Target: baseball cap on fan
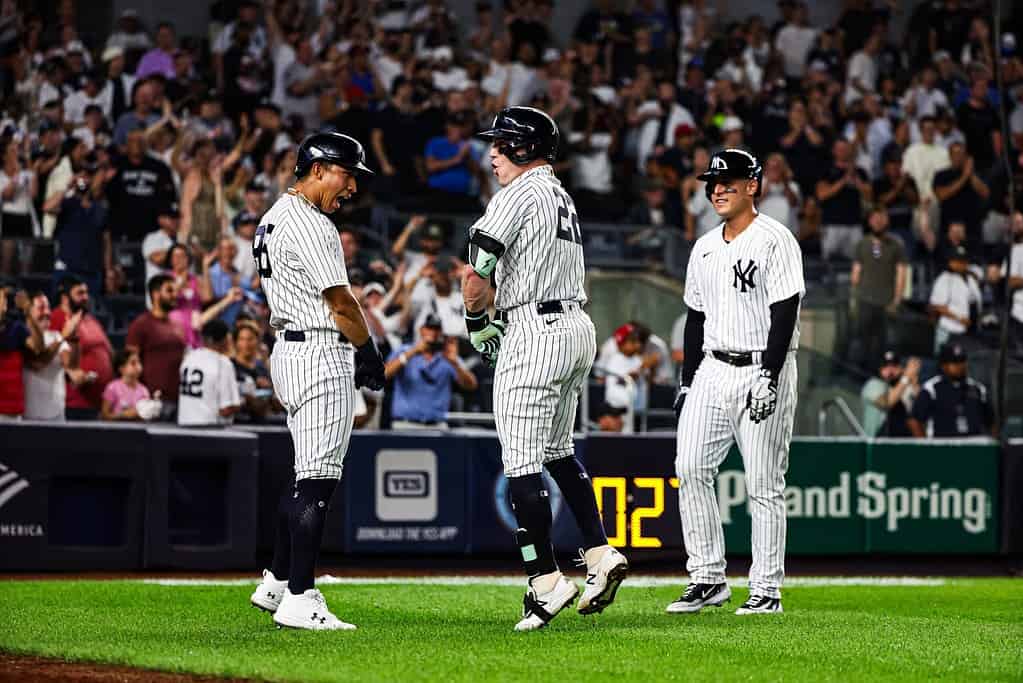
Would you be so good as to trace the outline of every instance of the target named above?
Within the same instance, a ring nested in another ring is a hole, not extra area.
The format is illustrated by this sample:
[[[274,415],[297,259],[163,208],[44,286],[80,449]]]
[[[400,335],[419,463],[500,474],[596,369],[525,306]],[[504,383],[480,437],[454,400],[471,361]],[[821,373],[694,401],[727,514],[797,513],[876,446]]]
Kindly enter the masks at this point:
[[[881,367],[892,365],[901,365],[901,357],[895,350],[889,349],[882,354],[882,360],[880,364]]]
[[[939,363],[957,363],[966,362],[967,359],[965,351],[961,344],[957,342],[948,342],[941,347],[939,355]]]

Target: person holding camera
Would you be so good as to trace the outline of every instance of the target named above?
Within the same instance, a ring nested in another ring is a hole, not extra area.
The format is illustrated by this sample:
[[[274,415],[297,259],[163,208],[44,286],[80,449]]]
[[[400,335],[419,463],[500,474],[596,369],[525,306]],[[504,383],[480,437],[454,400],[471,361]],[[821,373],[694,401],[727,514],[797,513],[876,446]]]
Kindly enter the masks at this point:
[[[91,292],[103,292],[104,260],[104,246],[110,238],[107,232],[108,207],[105,197],[105,187],[107,176],[98,166],[94,154],[83,158],[81,165],[67,182],[64,192],[53,194],[47,198],[43,208],[47,215],[56,217],[56,227],[54,234],[56,249],[55,274],[61,276],[69,272],[74,274],[87,283]]]
[[[453,381],[464,391],[475,391],[478,386],[476,377],[463,366],[458,356],[457,338],[443,336],[441,319],[432,314],[427,316],[420,328],[420,338],[419,343],[403,345],[391,354],[385,367],[385,375],[388,380],[394,379],[394,390],[392,408],[392,429],[447,429],[446,417],[452,396],[451,386]]]

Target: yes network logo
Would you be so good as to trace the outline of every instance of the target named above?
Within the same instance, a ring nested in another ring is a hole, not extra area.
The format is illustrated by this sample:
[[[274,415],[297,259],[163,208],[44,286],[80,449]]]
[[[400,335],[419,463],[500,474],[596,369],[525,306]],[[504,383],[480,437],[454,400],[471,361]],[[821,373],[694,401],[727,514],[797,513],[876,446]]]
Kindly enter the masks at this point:
[[[375,510],[378,520],[388,522],[425,522],[434,520],[438,513],[437,478],[437,457],[434,451],[425,449],[387,449],[377,452],[375,467]]]

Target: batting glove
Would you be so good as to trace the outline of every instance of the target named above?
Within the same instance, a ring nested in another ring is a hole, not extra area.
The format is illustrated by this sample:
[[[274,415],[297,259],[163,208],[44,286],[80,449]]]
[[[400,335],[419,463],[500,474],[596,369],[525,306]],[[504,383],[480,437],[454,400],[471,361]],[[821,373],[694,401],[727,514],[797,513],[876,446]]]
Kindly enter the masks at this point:
[[[491,354],[485,353],[482,354],[482,359],[484,363],[487,367],[491,369],[495,369],[497,364],[498,358],[498,351]]]
[[[354,375],[355,385],[357,389],[365,386],[372,390],[377,391],[381,390],[384,386],[386,379],[383,359],[371,336],[365,343],[357,348],[355,354],[355,371]]]
[[[485,356],[489,355],[495,358],[499,350],[506,326],[502,320],[491,320],[488,314],[484,312],[473,314],[467,312],[465,316],[466,324],[469,335],[470,342],[475,349]]]
[[[673,402],[673,408],[677,418],[679,420],[683,409],[684,403],[687,397],[690,387],[680,383],[678,387],[676,395]]]
[[[764,421],[774,412],[777,402],[777,379],[774,373],[767,369],[761,368],[760,372],[747,397],[747,404],[750,420],[755,424]]]

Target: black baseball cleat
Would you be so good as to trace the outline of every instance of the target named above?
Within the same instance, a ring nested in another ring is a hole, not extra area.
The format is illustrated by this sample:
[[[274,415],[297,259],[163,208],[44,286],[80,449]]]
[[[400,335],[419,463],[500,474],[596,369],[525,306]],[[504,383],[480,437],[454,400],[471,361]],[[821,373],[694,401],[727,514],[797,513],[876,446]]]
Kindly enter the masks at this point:
[[[781,600],[777,598],[771,598],[766,596],[751,594],[745,602],[736,610],[735,615],[741,615],[783,613]]]
[[[719,607],[730,600],[731,594],[730,589],[726,583],[711,584],[705,583],[690,583],[679,598],[667,606],[666,612],[674,614],[699,612],[703,607],[710,606]]]

